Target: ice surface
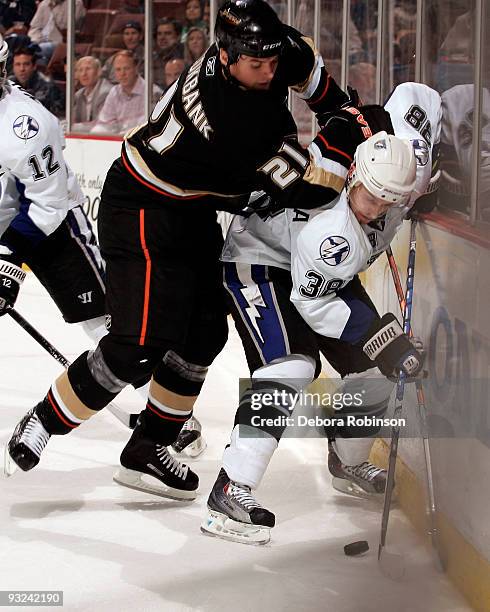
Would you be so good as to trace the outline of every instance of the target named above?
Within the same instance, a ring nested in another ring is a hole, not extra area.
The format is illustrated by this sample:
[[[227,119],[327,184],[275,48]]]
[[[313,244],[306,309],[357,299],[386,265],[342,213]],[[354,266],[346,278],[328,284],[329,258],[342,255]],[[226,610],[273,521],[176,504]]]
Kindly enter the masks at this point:
[[[199,530],[207,496],[219,468],[219,460],[233,421],[238,388],[237,377],[248,374],[238,338],[233,329],[228,345],[213,365],[196,410],[208,442],[208,450],[192,465],[201,477],[200,496],[191,504],[168,501],[115,485],[111,479],[129,432],[109,413],[102,413],[71,434],[51,439],[38,467],[29,473],[17,473],[8,480],[0,480],[0,590],[64,590],[64,609],[95,611],[260,611],[416,611],[446,612],[470,609],[444,576],[433,570],[429,555],[402,514],[395,510],[389,526],[389,542],[408,555],[406,581],[395,583],[380,574],[376,561],[381,505],[374,502],[354,499],[333,491],[325,463],[326,444],[321,440],[283,440],[257,495],[261,502],[277,514],[277,526],[273,531],[271,544],[265,547],[247,546],[204,537]],[[0,440],[3,445],[20,417],[41,398],[62,368],[7,316],[0,319]],[[47,295],[30,273],[18,300],[18,310],[71,360],[90,345],[80,328],[64,323]],[[370,552],[358,558],[344,556],[343,545],[363,538],[370,543]],[[130,411],[142,408],[136,393],[126,390],[118,403]]]

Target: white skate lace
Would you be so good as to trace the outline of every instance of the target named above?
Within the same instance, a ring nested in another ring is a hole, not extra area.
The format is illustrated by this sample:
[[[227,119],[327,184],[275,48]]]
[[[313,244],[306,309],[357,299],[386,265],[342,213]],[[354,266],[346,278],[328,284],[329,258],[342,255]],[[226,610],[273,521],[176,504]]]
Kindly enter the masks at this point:
[[[344,466],[347,471],[351,474],[355,476],[363,479],[370,482],[380,473],[384,470],[368,462],[364,462],[356,466]]]
[[[164,467],[169,469],[171,473],[173,473],[178,477],[184,480],[187,476],[188,471],[188,467],[186,464],[182,464],[177,460],[172,457],[168,452],[167,447],[156,444],[156,452],[159,459]]]
[[[47,432],[36,414],[33,414],[28,420],[25,425],[19,440],[19,442],[22,442],[39,457],[44,449],[51,435]]]
[[[247,486],[234,483],[230,482],[230,485],[228,489],[228,496],[237,501],[243,507],[248,511],[249,511],[255,508],[261,508],[261,506],[255,499],[251,494],[251,490]]]

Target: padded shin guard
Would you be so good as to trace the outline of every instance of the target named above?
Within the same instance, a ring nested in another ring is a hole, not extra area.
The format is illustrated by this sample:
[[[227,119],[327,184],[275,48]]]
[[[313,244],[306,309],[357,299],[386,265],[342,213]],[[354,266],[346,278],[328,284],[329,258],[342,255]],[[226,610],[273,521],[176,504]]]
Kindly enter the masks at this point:
[[[79,356],[71,365],[68,369],[68,377],[74,392],[81,402],[93,410],[100,410],[113,400],[117,395],[128,383],[121,381],[115,377],[108,375],[108,370],[98,348],[92,352],[86,352]]]

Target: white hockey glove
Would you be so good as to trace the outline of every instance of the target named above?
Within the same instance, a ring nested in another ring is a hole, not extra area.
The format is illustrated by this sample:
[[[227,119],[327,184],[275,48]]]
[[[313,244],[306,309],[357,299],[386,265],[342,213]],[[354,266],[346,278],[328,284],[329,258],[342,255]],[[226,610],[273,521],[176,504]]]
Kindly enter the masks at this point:
[[[412,379],[422,372],[423,362],[423,353],[410,340],[404,332],[396,317],[391,313],[386,313],[383,317],[375,322],[369,331],[362,348],[364,352],[378,367],[383,374],[389,378],[396,377],[401,369],[408,378]]]
[[[13,307],[17,298],[19,292],[20,286],[26,277],[26,273],[18,266],[5,260],[0,260],[0,316],[4,315],[9,307]]]

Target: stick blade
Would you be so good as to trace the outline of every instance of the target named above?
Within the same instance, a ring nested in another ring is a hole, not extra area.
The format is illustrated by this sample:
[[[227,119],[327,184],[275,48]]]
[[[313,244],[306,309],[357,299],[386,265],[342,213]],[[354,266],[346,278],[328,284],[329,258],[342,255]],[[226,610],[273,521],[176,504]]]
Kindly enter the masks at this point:
[[[378,565],[384,576],[396,581],[402,580],[405,574],[405,562],[404,557],[400,554],[392,551],[388,551],[385,546],[379,545],[378,552]]]
[[[440,538],[438,532],[434,532],[431,534],[431,538],[433,553],[434,564],[437,570],[441,573],[446,573],[448,568],[448,554],[446,548],[443,546]]]

